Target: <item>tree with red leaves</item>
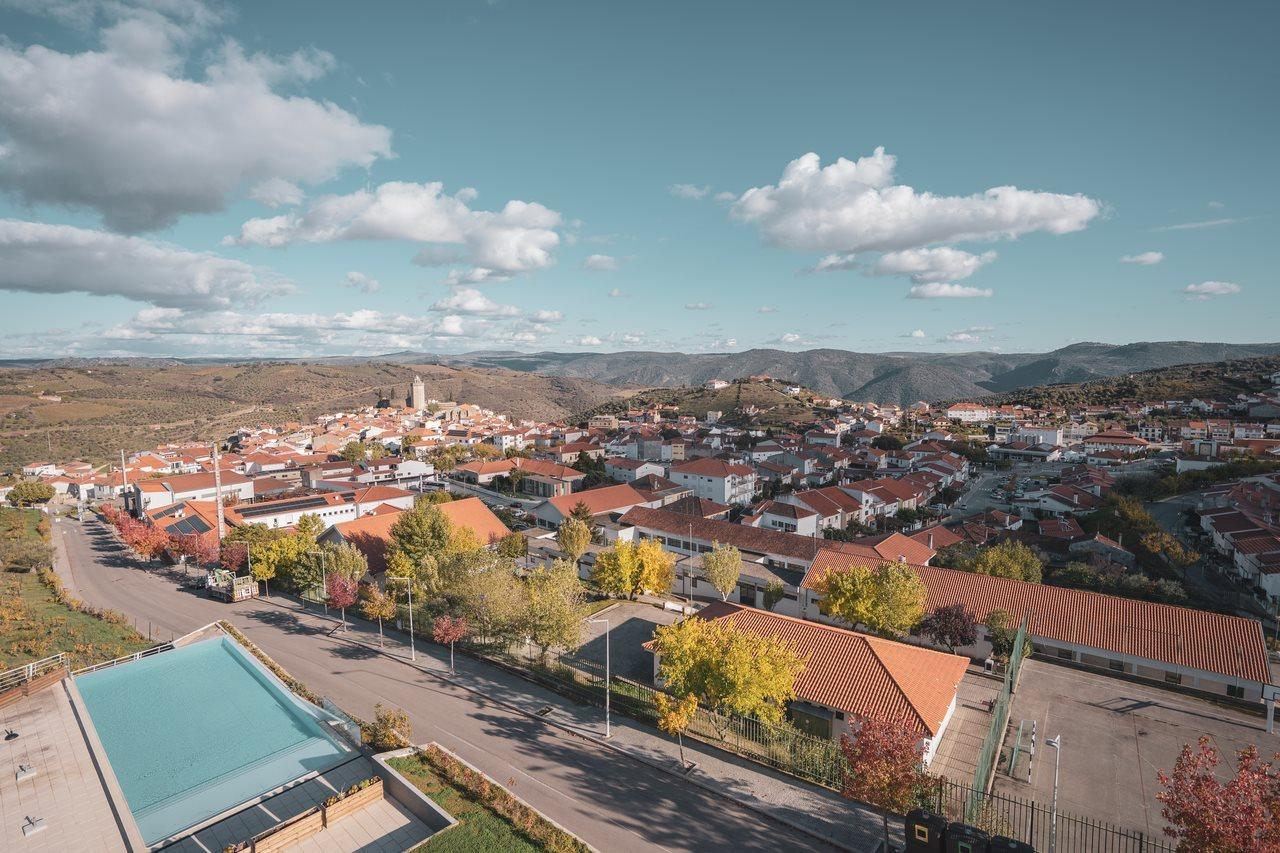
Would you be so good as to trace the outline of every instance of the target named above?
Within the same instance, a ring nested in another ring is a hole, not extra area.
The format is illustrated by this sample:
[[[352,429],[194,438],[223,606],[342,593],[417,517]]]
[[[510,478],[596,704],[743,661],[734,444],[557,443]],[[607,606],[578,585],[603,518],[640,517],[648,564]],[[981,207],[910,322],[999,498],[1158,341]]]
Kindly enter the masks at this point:
[[[874,805],[882,810],[886,848],[889,843],[888,812],[904,813],[919,803],[930,778],[924,770],[921,735],[905,723],[871,718],[860,721],[855,739],[842,734],[841,748],[848,762],[842,792],[845,797]]]
[[[926,616],[919,626],[920,632],[931,639],[935,644],[945,646],[954,654],[957,647],[973,645],[977,639],[977,618],[963,603],[941,606]]]
[[[341,609],[342,629],[346,629],[345,616],[345,608],[352,605],[356,602],[358,594],[358,581],[354,580],[339,572],[333,572],[327,576],[325,583],[329,606]]]
[[[1159,770],[1158,777],[1164,789],[1156,794],[1162,805],[1162,816],[1171,825],[1164,830],[1167,835],[1179,839],[1180,848],[1211,853],[1238,853],[1242,851],[1280,852],[1280,769],[1273,761],[1261,762],[1256,747],[1249,746],[1237,753],[1236,774],[1223,783],[1216,772],[1223,758],[1209,736],[1201,736],[1196,750],[1185,744],[1170,774]],[[1273,759],[1280,761],[1279,753]]]
[[[456,672],[454,661],[454,643],[466,639],[470,634],[470,628],[465,619],[443,615],[436,618],[433,625],[433,639],[439,644],[448,644],[450,651],[450,667],[451,673]]]

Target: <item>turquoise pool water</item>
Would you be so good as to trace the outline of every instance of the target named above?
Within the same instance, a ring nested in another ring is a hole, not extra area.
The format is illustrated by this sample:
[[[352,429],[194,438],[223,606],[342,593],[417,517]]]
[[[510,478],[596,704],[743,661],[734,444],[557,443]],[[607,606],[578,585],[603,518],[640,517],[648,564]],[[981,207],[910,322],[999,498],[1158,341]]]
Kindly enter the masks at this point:
[[[76,684],[144,840],[152,845],[310,772],[328,769],[351,755],[352,750],[326,729],[327,714],[292,695],[236,642],[226,637],[218,637],[75,678]]]

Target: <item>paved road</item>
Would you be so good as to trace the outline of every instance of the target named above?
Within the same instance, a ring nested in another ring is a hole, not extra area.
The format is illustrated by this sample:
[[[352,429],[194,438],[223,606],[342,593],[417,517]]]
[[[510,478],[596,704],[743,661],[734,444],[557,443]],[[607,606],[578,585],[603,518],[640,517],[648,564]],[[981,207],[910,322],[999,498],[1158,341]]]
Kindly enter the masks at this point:
[[[501,781],[514,780],[515,793],[601,851],[709,850],[724,851],[818,850],[827,848],[756,813],[646,765],[481,698],[468,691],[339,637],[328,636],[333,622],[261,602],[226,605],[176,588],[171,579],[140,569],[100,522],[61,521],[55,527],[66,546],[71,583],[84,600],[134,616],[143,632],[150,626],[161,641],[223,618],[234,623],[296,677],[358,716],[372,717],[375,702],[399,706],[410,713],[415,742],[437,741]]]

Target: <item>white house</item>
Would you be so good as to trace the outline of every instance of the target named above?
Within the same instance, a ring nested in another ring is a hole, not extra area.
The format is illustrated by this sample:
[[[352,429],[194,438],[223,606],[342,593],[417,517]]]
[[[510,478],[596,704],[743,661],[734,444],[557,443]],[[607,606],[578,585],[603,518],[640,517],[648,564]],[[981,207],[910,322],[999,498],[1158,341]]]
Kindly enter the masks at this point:
[[[691,488],[698,497],[730,505],[744,505],[750,503],[756,491],[756,471],[748,466],[708,457],[688,461],[672,466],[669,477],[674,483]]]

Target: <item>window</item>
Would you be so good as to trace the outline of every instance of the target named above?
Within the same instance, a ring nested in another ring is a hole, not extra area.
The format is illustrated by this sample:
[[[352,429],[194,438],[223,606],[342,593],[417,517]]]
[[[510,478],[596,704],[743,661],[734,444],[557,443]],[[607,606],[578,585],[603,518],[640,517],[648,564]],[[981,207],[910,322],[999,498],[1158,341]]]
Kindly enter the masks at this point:
[[[1056,652],[1059,659],[1074,660],[1074,652],[1069,649],[1060,649]]]
[[[1110,670],[1120,672],[1125,672],[1125,667],[1123,661],[1113,660],[1109,660],[1108,665]]]
[[[1182,683],[1182,678],[1181,674],[1172,672],[1166,672],[1164,678],[1165,682],[1170,684],[1179,685]]]
[[[1227,695],[1232,698],[1240,699],[1244,699],[1244,689],[1242,686],[1234,685],[1227,685]]]

